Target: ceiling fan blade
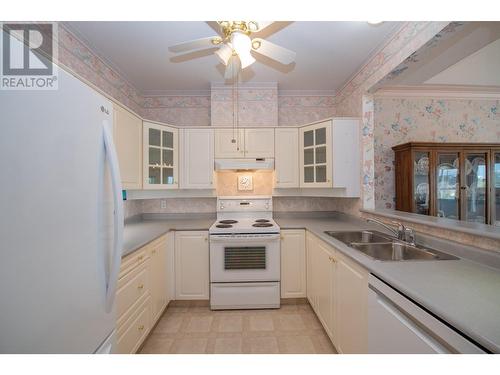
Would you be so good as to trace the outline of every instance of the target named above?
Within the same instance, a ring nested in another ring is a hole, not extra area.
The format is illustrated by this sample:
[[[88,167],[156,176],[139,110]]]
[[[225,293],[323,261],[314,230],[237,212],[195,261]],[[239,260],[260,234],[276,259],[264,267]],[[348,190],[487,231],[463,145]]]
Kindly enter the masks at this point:
[[[270,58],[283,64],[287,65],[294,62],[296,56],[295,52],[260,38],[254,38],[252,41],[252,50],[257,53]]]
[[[215,32],[219,34],[219,36],[224,37],[224,35],[221,27],[219,23],[220,22],[214,21],[206,21],[206,24],[212,28]]]
[[[257,25],[257,30],[253,32],[259,32],[263,30],[275,22],[273,21],[254,21]]]
[[[238,73],[240,69],[240,61],[238,57],[236,56],[232,56],[229,61],[226,67],[224,77],[225,80],[230,80],[234,78]]]
[[[171,46],[169,48],[170,51],[175,53],[191,51],[192,50],[207,48],[213,47],[221,42],[221,38],[217,36],[202,38],[186,42]],[[215,43],[212,41],[216,41]]]

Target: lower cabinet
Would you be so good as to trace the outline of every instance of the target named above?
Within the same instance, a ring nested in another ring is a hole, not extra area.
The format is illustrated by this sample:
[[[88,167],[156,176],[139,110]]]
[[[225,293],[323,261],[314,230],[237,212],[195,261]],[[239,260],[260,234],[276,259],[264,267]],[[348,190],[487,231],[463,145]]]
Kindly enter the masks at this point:
[[[335,344],[334,320],[335,312],[335,278],[334,249],[312,234],[307,231],[307,297],[317,316],[331,340]]]
[[[167,236],[165,235],[122,259],[122,263],[119,276],[116,300],[117,326],[117,341],[118,353],[135,353],[149,333],[151,329],[159,318],[169,302],[168,283],[169,275],[167,261]]]
[[[300,229],[296,230],[281,230],[281,298],[306,298],[306,255],[305,230]]]
[[[151,299],[152,321],[156,322],[163,312],[169,301],[168,284],[168,272],[166,240],[166,236],[163,236],[159,241],[155,241],[148,249],[150,260]]]
[[[177,231],[175,234],[175,300],[209,300],[209,252],[208,231]]]
[[[366,353],[367,347],[367,313],[368,271],[343,255],[333,247],[309,232],[306,233],[307,282],[307,297],[310,303],[328,335],[339,353]]]
[[[368,271],[346,257],[337,252],[336,262],[336,347],[339,353],[367,353],[368,311]]]

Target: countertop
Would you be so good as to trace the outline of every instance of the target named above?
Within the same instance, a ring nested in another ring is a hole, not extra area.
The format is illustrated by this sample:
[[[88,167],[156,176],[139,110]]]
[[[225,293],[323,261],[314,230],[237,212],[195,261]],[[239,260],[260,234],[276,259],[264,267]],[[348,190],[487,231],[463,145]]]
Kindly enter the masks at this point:
[[[326,230],[347,230],[372,229],[380,230],[380,227],[350,217],[346,215],[339,214],[330,218],[278,218],[274,217],[281,229],[296,229],[303,228],[308,230],[343,253],[398,290],[489,350],[495,353],[500,353],[500,270],[489,267],[466,259],[433,261],[384,262],[374,260],[351,248],[339,241],[325,234]]]
[[[373,260],[324,233],[329,230],[350,230],[369,229],[382,230],[378,226],[342,213],[317,215],[303,214],[275,214],[274,218],[282,229],[306,229],[334,247],[404,294],[490,351],[500,354],[500,270],[466,259],[433,261],[383,262]],[[171,230],[208,230],[215,220],[215,215],[185,214],[144,215],[126,223],[124,233],[124,256],[136,250]],[[438,249],[452,253],[450,249]]]
[[[216,219],[214,215],[192,214],[170,214],[166,215],[158,214],[159,215],[149,214],[141,217],[126,221],[124,228],[124,243],[122,257],[126,256],[166,233],[173,230],[177,231],[188,230],[208,230]]]

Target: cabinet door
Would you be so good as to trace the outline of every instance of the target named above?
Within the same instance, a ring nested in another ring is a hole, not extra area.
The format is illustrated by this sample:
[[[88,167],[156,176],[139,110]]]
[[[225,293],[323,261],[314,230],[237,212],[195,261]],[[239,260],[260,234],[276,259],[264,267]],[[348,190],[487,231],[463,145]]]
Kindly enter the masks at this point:
[[[214,138],[213,129],[183,129],[181,132],[181,158],[180,163],[181,167],[180,176],[180,188],[185,189],[210,189],[214,188],[213,183],[214,161]]]
[[[297,128],[285,128],[283,129],[275,129],[275,177],[276,179],[275,188],[299,188],[299,132]]]
[[[500,226],[500,150],[495,150],[492,152],[491,183],[491,220],[490,219],[491,225]]]
[[[336,261],[336,299],[335,303],[336,307],[335,331],[336,337],[336,347],[340,353],[366,353],[367,343],[367,303],[368,281],[368,272],[364,269],[337,252]]]
[[[317,244],[317,256],[316,267],[313,271],[317,276],[317,296],[318,294],[317,311],[318,317],[322,323],[329,337],[333,340],[334,328],[334,305],[335,301],[334,276],[335,267],[334,258],[334,253],[332,248],[322,241],[318,239]]]
[[[175,257],[176,299],[181,300],[202,300],[209,299],[209,255],[208,232],[204,231],[179,231],[175,233]]]
[[[160,125],[144,122],[143,142],[144,176],[144,181],[143,185],[144,189],[165,189],[178,188],[178,129]]]
[[[148,250],[150,253],[150,281],[151,289],[152,311],[152,320],[153,324],[158,320],[168,302],[167,277],[167,261],[166,236],[151,244]]]
[[[244,130],[240,129],[234,131],[231,127],[226,129],[215,129],[214,134],[215,158],[243,158],[244,156],[245,145],[244,140]]]
[[[142,136],[143,132],[142,127],[142,120],[121,106],[114,104],[114,140],[118,158],[123,189],[142,189]]]
[[[331,120],[308,126],[300,129],[300,187],[317,187],[321,188],[333,186],[331,178],[332,173],[331,160],[331,138],[332,122]]]
[[[315,264],[317,249],[316,239],[310,232],[306,232],[306,281],[307,279],[306,286],[307,298],[312,308],[316,311],[316,304],[317,300],[316,296],[317,290],[315,281],[316,275],[314,271],[316,264]]]
[[[331,168],[332,174],[331,178],[333,188],[345,188],[345,197],[360,197],[360,182],[361,178],[360,167],[360,163],[361,149],[359,143],[360,139],[359,124],[359,119],[355,118],[333,118],[332,125],[331,159],[327,157],[327,160],[331,160]]]
[[[431,211],[430,186],[430,151],[416,150],[412,152],[413,174],[413,179],[412,177],[413,185],[413,201],[411,204],[412,212],[425,215],[429,215]]]
[[[463,153],[463,166],[462,171],[463,181],[461,185],[461,204],[462,210],[461,215],[461,219],[466,221],[486,224],[488,221],[488,211],[489,189],[488,182],[489,152],[483,152],[467,151]]]
[[[245,137],[245,157],[250,158],[274,158],[274,128],[263,128],[261,129],[244,129]]]
[[[436,152],[436,185],[435,189],[436,211],[436,216],[459,220],[460,218],[460,156],[459,152]]]
[[[306,297],[306,265],[305,232],[304,230],[281,230],[281,298],[302,298]]]

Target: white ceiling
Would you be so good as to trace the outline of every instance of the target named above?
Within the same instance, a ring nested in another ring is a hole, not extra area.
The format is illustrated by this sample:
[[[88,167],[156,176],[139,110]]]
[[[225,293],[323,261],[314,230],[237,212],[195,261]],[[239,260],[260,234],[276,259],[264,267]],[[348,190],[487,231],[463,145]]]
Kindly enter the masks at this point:
[[[224,69],[211,50],[189,54],[181,58],[167,50],[170,45],[194,39],[216,35],[214,31],[207,23],[198,21],[173,22],[67,22],[66,25],[95,52],[143,94],[157,94],[180,91],[208,91],[211,82],[222,82]],[[257,62],[243,71],[242,80],[249,83],[258,82],[278,82],[279,90],[304,90],[333,92],[341,88],[352,75],[386,42],[392,37],[403,23],[397,22],[386,22],[376,25],[371,25],[365,22],[279,22],[269,28],[272,34],[265,29],[263,37],[272,42],[295,51],[297,55],[295,64],[284,66],[256,55]]]

